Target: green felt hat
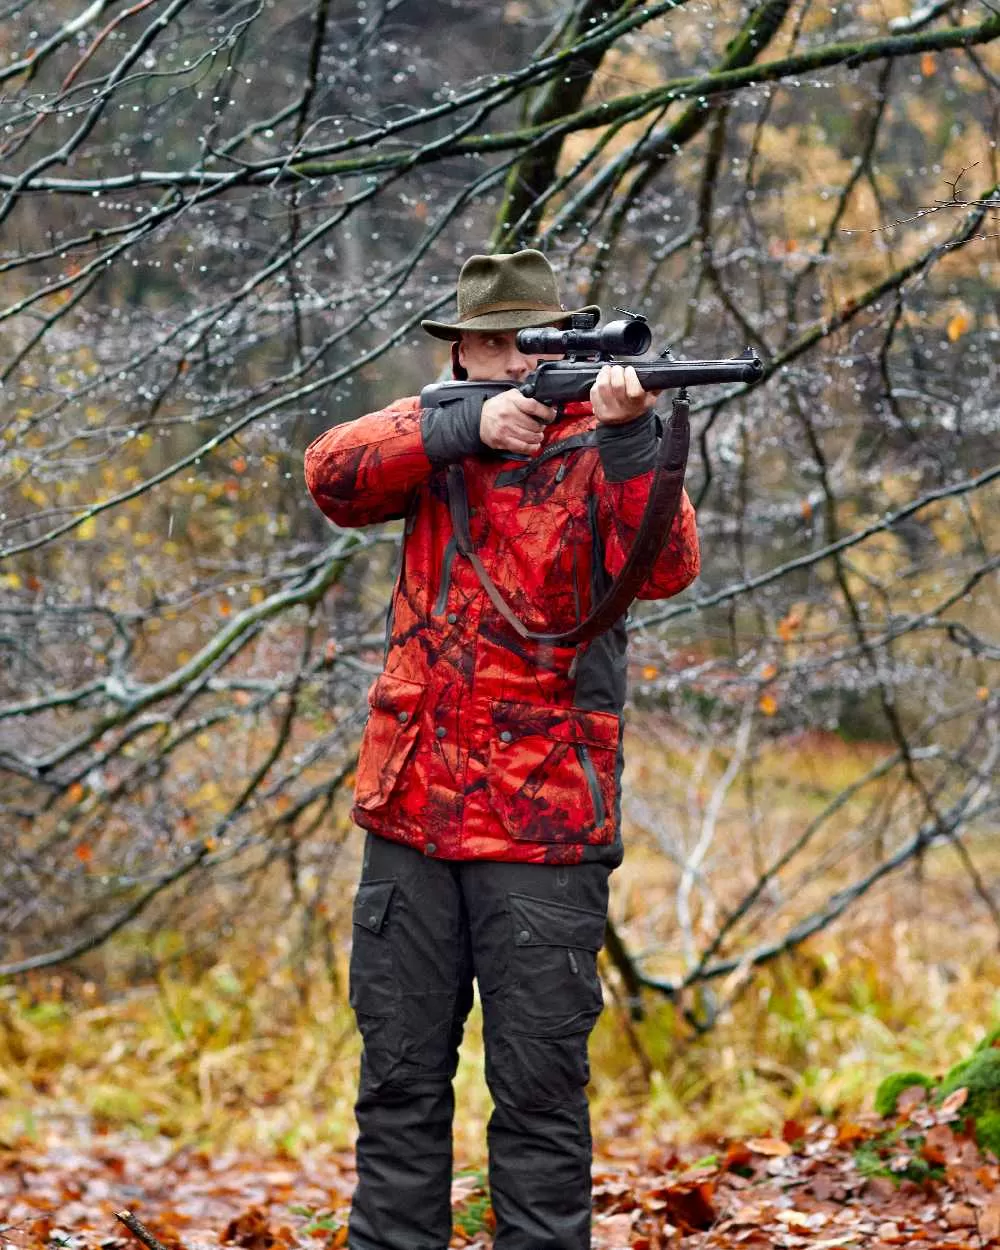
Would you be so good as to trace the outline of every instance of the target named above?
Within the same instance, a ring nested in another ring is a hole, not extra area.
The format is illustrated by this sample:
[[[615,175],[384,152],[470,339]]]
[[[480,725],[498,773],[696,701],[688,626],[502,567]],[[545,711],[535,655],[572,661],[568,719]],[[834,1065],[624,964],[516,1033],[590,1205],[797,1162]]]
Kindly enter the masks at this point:
[[[422,319],[421,327],[435,337],[447,340],[457,340],[463,331],[506,331],[567,321],[572,316],[585,313],[601,315],[597,304],[567,311],[560,301],[556,277],[548,261],[542,253],[532,248],[513,253],[471,256],[463,265],[459,278],[457,292],[458,319],[454,324]]]

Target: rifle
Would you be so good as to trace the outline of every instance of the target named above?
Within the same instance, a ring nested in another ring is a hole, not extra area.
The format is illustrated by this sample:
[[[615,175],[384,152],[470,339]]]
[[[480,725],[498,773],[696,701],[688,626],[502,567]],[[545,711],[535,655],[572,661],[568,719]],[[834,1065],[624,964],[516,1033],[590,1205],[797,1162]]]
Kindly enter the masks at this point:
[[[485,592],[499,613],[522,638],[553,647],[582,645],[614,625],[625,614],[646,579],[671,530],[681,503],[690,436],[687,387],[713,383],[756,382],[763,374],[763,364],[749,347],[740,357],[722,360],[674,360],[668,347],[654,362],[631,362],[645,391],[679,388],[669,420],[659,440],[652,481],[643,516],[623,568],[588,616],[570,629],[555,634],[530,630],[507,604],[473,547],[470,531],[467,492],[461,463],[452,463],[447,470],[448,499],[457,550],[470,561]],[[542,361],[517,388],[526,396],[553,407],[586,399],[602,365],[615,362],[612,353],[638,358],[650,349],[651,334],[644,317],[618,309],[627,319],[596,327],[597,318],[589,314],[574,315],[569,330],[547,327],[523,329],[516,334],[517,348],[526,355],[557,355],[566,359]],[[446,407],[468,401],[481,403],[513,386],[509,381],[462,381],[434,383],[421,390],[421,408]]]
[[[629,313],[626,320],[611,321],[601,328],[594,328],[591,314],[573,316],[571,328],[564,330],[547,327],[520,330],[515,338],[519,350],[526,355],[557,355],[568,358],[554,361],[542,361],[517,389],[523,394],[552,407],[586,399],[601,367],[607,363],[619,363],[613,355],[639,357],[649,350],[652,335],[643,316]],[[738,358],[715,360],[677,360],[668,347],[653,362],[630,361],[647,392],[717,383],[753,383],[761,377],[764,365],[749,347]],[[424,386],[420,398],[422,408],[444,407],[467,400],[482,401],[513,387],[510,381],[447,381]]]

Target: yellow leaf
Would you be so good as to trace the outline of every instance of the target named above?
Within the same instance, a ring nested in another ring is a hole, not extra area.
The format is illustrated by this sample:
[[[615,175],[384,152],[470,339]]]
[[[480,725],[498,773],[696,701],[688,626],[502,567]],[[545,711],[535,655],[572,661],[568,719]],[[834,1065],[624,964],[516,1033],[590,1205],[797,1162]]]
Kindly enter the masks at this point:
[[[950,319],[947,325],[946,331],[949,342],[955,343],[970,327],[970,321],[967,315],[963,312],[957,314]]]
[[[977,689],[976,696],[977,700],[981,702],[986,702],[989,697],[989,688],[985,686],[982,686]]]
[[[642,670],[642,676],[644,680],[653,680],[659,675],[659,671],[655,666],[647,665]]]
[[[92,516],[85,519],[79,526],[77,530],[77,535],[79,539],[86,541],[92,539],[96,531],[96,519]]]
[[[249,600],[252,605],[257,605],[264,601],[266,597],[266,593],[262,587],[256,586],[250,591]]]
[[[809,1229],[813,1227],[809,1217],[805,1213],[794,1210],[783,1210],[776,1213],[774,1218],[789,1226],[790,1228],[805,1229]]]
[[[0,583],[6,588],[15,590],[20,588],[22,584],[21,579],[16,573],[9,573],[0,578]]]
[[[773,695],[767,694],[761,697],[758,704],[760,711],[766,716],[774,716],[778,708],[778,704]],[[751,1145],[751,1149],[755,1148]]]
[[[790,642],[799,629],[802,623],[802,617],[800,613],[793,610],[788,613],[779,623],[777,627],[777,632],[780,638],[786,642]]]
[[[775,664],[771,663],[767,663],[762,668],[759,675],[761,679],[766,681],[769,680],[775,676],[777,672],[777,668]]]
[[[232,612],[232,604],[228,598],[220,598],[218,602],[218,611],[221,616],[226,617],[230,616]]]
[[[754,1138],[746,1141],[747,1148],[752,1152],[775,1157],[786,1157],[792,1154],[792,1149],[789,1144],[780,1139],[770,1138]]]
[[[933,53],[929,52],[925,52],[921,58],[920,65],[923,76],[928,77],[933,75],[936,71],[936,59]]]

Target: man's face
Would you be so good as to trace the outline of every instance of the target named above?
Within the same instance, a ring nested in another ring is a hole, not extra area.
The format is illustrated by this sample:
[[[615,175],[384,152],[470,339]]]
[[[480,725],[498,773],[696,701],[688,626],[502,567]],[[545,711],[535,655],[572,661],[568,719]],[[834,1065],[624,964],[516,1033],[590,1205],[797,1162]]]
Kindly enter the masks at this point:
[[[516,346],[516,330],[505,331],[488,332],[462,331],[459,341],[459,360],[471,381],[485,381],[506,379],[516,384],[524,380],[528,373],[534,370],[540,361],[560,358],[552,355],[523,355]]]

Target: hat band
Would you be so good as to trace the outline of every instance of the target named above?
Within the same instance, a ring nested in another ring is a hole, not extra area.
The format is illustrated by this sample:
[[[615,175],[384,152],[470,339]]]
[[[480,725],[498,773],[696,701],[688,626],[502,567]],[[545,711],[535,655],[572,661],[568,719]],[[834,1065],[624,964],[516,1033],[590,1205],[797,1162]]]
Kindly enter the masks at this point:
[[[460,319],[464,320],[497,312],[520,311],[551,311],[556,315],[566,312],[561,306],[554,308],[551,302],[524,300],[504,301],[478,306],[460,312]]]

